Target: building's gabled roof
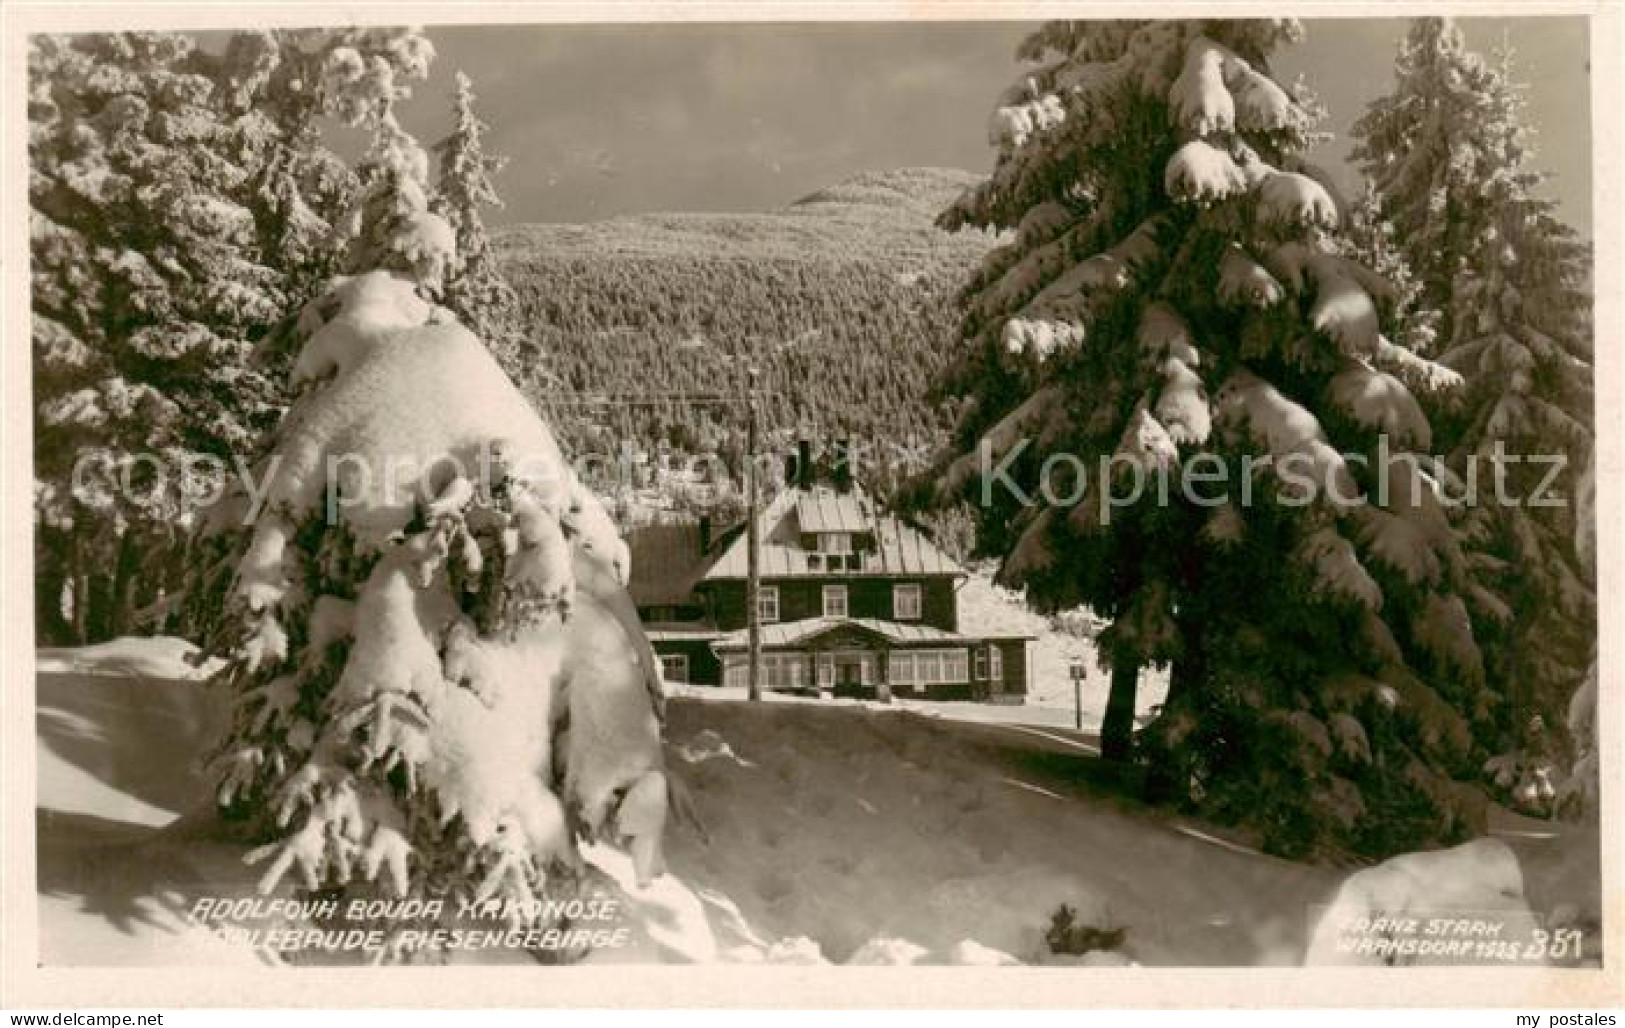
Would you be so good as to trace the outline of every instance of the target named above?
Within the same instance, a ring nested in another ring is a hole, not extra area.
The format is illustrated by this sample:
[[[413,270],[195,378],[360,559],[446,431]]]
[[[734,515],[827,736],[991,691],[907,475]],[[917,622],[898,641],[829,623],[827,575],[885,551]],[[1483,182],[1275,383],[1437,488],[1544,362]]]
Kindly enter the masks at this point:
[[[635,604],[640,607],[678,605],[692,601],[694,587],[710,558],[700,548],[701,532],[697,522],[676,524],[661,524],[644,526],[629,533],[628,542],[631,553],[631,571],[628,589]]]
[[[823,488],[795,489],[795,511],[800,530],[805,533],[842,532],[856,532],[869,531],[871,518],[855,491],[842,493]]]
[[[853,627],[875,634],[894,644],[946,644],[968,645],[976,640],[952,632],[920,624],[908,624],[870,618],[816,617],[796,621],[771,623],[760,626],[760,640],[763,647],[781,647],[798,645],[838,628]],[[718,651],[738,650],[748,646],[748,630],[742,629],[723,634],[712,645]]]
[[[938,576],[964,576],[966,571],[934,545],[923,531],[882,510],[855,486],[844,494],[824,485],[786,489],[773,499],[760,514],[759,575],[764,578],[880,576],[885,577]],[[875,539],[875,550],[864,558],[861,569],[849,569],[833,574],[810,567],[800,537],[821,532],[871,533]],[[704,582],[746,578],[748,557],[747,533],[741,532],[731,538],[726,547],[699,579]]]

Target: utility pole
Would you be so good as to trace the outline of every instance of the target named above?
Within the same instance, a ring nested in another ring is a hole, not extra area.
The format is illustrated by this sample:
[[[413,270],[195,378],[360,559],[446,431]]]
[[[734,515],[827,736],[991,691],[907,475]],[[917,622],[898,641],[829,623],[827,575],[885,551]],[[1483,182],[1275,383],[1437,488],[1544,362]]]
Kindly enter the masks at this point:
[[[758,438],[758,404],[757,400],[759,369],[753,365],[748,369],[746,469],[747,485],[747,575],[746,594],[748,637],[748,696],[751,701],[759,701],[761,697],[760,674],[759,538],[759,478],[757,462]]]

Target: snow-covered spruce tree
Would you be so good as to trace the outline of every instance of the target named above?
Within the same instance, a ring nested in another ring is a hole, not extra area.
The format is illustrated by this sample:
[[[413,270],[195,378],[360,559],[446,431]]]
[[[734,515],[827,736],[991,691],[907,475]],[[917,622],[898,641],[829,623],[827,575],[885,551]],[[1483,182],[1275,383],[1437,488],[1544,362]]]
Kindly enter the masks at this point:
[[[1404,349],[1425,356],[1435,356],[1437,347],[1437,312],[1422,306],[1422,286],[1397,240],[1394,226],[1385,217],[1375,185],[1367,180],[1360,196],[1349,204],[1341,252],[1381,276],[1392,287],[1391,314],[1394,330],[1392,341]],[[1459,389],[1425,396],[1432,405],[1448,410],[1460,400]]]
[[[244,366],[253,333],[277,317],[277,275],[258,260],[253,214],[241,203],[247,178],[237,129],[214,107],[220,79],[187,37],[167,33],[36,38],[31,44],[31,219],[37,499],[40,525],[41,630],[46,636],[66,634],[81,641],[130,630],[142,554],[174,541],[177,497],[154,491],[176,484],[155,471],[154,458],[175,470],[197,453],[223,456],[268,424],[275,393]],[[72,628],[55,622],[65,606]]]
[[[523,337],[518,296],[506,279],[491,249],[481,212],[482,208],[504,206],[491,179],[505,166],[507,159],[485,153],[483,140],[490,127],[477,117],[472,80],[460,70],[455,79],[452,132],[431,147],[440,167],[430,207],[454,227],[458,253],[447,281],[444,301],[468,327],[488,343],[509,373],[514,373],[522,356],[520,349]]]
[[[322,142],[321,123],[338,102],[330,89],[322,87],[322,70],[332,50],[346,47],[391,67],[398,74],[409,74],[422,58],[412,32],[372,29],[307,29],[235,33],[220,59],[227,87],[223,101],[244,126],[245,139],[252,155],[251,199],[262,247],[285,279],[284,291],[293,301],[282,313],[293,313],[336,269],[332,240],[333,223],[350,202],[358,182],[348,165]],[[257,355],[272,358],[264,372],[281,378],[290,355],[281,352],[276,339]]]
[[[1546,808],[1555,796],[1554,776],[1570,754],[1561,728],[1570,698],[1584,678],[1595,630],[1594,584],[1575,556],[1574,483],[1590,449],[1592,386],[1588,248],[1554,214],[1554,203],[1536,193],[1544,177],[1529,165],[1534,151],[1522,119],[1523,95],[1508,73],[1510,53],[1491,64],[1468,50],[1459,29],[1447,19],[1418,19],[1400,46],[1394,92],[1375,101],[1355,126],[1356,158],[1373,183],[1384,220],[1421,289],[1418,304],[1438,318],[1438,360],[1464,375],[1465,397],[1436,414],[1437,444],[1458,476],[1476,472],[1479,498],[1460,518],[1477,582],[1470,601],[1496,701],[1498,733],[1485,773],[1525,807]],[[1508,503],[1494,496],[1496,477],[1504,477]],[[1565,466],[1549,481],[1553,460]]]
[[[225,678],[234,695],[234,722],[215,759],[220,812],[255,836],[264,892],[286,887],[499,903],[513,924],[541,916],[525,904],[574,883],[577,837],[628,841],[641,879],[657,875],[667,796],[659,742],[660,690],[657,668],[624,589],[629,555],[597,501],[577,480],[551,435],[479,340],[433,299],[452,260],[452,228],[426,204],[427,156],[394,122],[392,107],[401,86],[386,76],[363,82],[341,48],[328,69],[372,94],[354,109],[376,136],[348,258],[354,274],[336,279],[298,318],[302,347],[290,375],[298,396],[274,434],[254,481],[264,483],[264,508],[253,513],[243,492],[211,511],[211,526],[236,552]]]
[[[348,168],[320,144],[316,129],[328,98],[315,85],[325,52],[342,43],[391,66],[406,56],[378,30],[235,33],[220,52],[206,51],[188,37],[170,32],[35,38],[30,45],[30,179],[36,410],[39,618],[41,636],[85,640],[131,629],[135,611],[175,584],[184,567],[191,508],[220,484],[201,461],[206,457],[230,464],[274,421],[283,400],[273,329],[333,269],[325,238],[354,185]]]
[[[371,119],[381,89],[426,76],[434,50],[417,28],[360,28],[295,30],[235,35],[224,56],[237,81],[260,87],[251,111],[263,133],[253,197],[264,212],[260,219],[266,250],[281,255],[291,302],[254,349],[252,367],[284,387],[298,344],[296,325],[298,311],[334,274],[366,256],[353,251],[366,199],[377,192],[371,159],[354,172],[322,143],[319,128],[324,119],[359,125]],[[220,630],[232,627],[222,617],[233,580],[236,555],[231,540],[207,531],[192,535],[190,564],[175,629],[208,645]],[[268,438],[262,432],[234,458],[251,462],[264,456]],[[374,130],[376,152],[385,133],[381,120]],[[387,127],[400,131],[392,116]]]
[[[1161,717],[1135,740],[1156,785],[1213,816],[1258,825],[1269,848],[1290,854],[1321,845],[1380,853],[1471,830],[1470,797],[1453,779],[1471,772],[1472,724],[1483,704],[1480,660],[1461,595],[1467,571],[1432,480],[1405,456],[1430,445],[1430,428],[1412,392],[1460,384],[1457,376],[1393,344],[1382,334],[1395,297],[1389,282],[1338,253],[1340,210],[1316,171],[1299,158],[1315,120],[1303,101],[1269,79],[1267,55],[1301,31],[1291,20],[1050,23],[1026,41],[1019,54],[1035,64],[1004,97],[992,122],[998,157],[992,176],[943,215],[947,228],[972,225],[1011,233],[962,292],[967,353],[956,382],[973,400],[938,493],[979,504],[982,548],[1003,557],[1001,576],[1046,609],[1086,604],[1114,621],[1099,641],[1113,675],[1102,744],[1108,758],[1129,758],[1137,679],[1143,665],[1172,662],[1171,687]],[[1137,477],[1148,483],[1136,502],[1109,507],[1105,490],[1124,498]]]

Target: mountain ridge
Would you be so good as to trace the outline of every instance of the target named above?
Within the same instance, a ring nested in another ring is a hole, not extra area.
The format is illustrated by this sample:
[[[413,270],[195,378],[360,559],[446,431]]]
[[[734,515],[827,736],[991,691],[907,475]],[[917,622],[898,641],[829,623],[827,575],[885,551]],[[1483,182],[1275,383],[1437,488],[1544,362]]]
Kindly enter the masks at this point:
[[[664,257],[684,254],[684,246],[731,244],[737,251],[718,255],[753,259],[798,256],[786,243],[809,247],[828,246],[847,233],[886,232],[943,237],[943,241],[967,239],[976,233],[947,234],[934,229],[935,215],[980,178],[971,172],[943,168],[904,168],[860,173],[774,209],[759,211],[660,211],[625,214],[589,222],[540,222],[506,226],[492,231],[493,246],[509,260],[542,245],[561,255]]]

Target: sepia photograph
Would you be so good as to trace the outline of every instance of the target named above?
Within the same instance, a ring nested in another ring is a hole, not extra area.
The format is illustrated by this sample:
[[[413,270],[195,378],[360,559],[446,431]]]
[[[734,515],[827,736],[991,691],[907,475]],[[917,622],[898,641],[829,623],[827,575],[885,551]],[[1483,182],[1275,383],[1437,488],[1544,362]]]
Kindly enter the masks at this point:
[[[34,595],[7,595],[7,721],[33,725],[4,788],[33,855],[5,884],[31,896],[30,967],[253,970],[502,967],[543,981],[560,968],[670,964],[869,968],[1061,969],[1080,991],[1097,975],[1166,967],[1618,972],[1619,884],[1603,874],[1619,768],[1599,737],[1599,424],[1595,244],[1619,214],[1594,211],[1593,15],[1400,11],[1391,17],[1099,17],[1081,3],[1074,19],[800,20],[346,22],[312,7],[261,20],[40,27],[13,36],[8,143],[26,151],[5,206],[17,267],[8,416],[29,441],[10,533]]]

